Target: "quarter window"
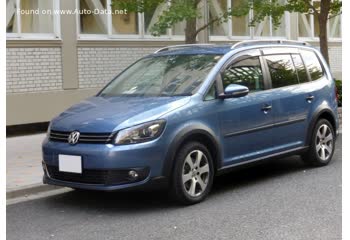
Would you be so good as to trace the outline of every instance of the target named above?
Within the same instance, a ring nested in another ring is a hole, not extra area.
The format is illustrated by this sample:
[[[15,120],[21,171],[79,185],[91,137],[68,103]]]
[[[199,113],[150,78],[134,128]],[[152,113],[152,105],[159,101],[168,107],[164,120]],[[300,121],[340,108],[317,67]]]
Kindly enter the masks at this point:
[[[223,85],[225,89],[229,84],[239,84],[248,87],[250,91],[258,91],[264,89],[263,79],[263,75],[259,57],[251,57],[235,62],[226,69],[223,74]]]
[[[204,99],[206,101],[208,101],[216,99],[216,86],[215,81],[210,88],[207,94]]]
[[[298,84],[298,79],[293,63],[291,56],[289,54],[287,55],[275,55],[265,56],[269,69],[271,78],[272,86],[273,88],[277,88],[291,85]]]
[[[323,75],[323,70],[320,63],[318,58],[317,57],[314,52],[302,50],[301,53],[307,69],[310,75],[311,79],[312,80],[316,80],[322,77]]]

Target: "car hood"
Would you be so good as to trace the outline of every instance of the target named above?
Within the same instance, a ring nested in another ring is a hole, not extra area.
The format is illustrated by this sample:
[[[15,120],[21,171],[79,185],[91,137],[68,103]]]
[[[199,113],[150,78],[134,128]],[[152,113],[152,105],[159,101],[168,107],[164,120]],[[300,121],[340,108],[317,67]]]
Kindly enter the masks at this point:
[[[89,98],[71,107],[52,120],[51,125],[51,130],[62,131],[72,131],[77,130],[81,132],[98,133],[103,133],[112,132],[127,127],[145,122],[154,120],[171,111],[184,105],[189,102],[191,97],[187,96],[173,97],[102,97],[98,96]]]

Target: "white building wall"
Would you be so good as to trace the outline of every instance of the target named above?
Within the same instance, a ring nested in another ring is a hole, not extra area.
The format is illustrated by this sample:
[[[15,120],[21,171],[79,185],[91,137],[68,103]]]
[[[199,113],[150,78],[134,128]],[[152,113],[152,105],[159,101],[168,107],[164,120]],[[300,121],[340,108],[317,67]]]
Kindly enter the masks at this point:
[[[62,73],[61,52],[61,48],[7,48],[6,53],[6,84],[7,94],[15,93],[38,92],[61,90],[62,88]]]

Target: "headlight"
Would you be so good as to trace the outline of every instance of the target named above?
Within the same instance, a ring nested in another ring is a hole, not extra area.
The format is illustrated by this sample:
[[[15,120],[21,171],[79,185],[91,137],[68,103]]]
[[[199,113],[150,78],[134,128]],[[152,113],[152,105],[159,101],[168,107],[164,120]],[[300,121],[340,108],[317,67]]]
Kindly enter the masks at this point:
[[[143,124],[137,125],[136,126],[121,130],[118,132],[114,140],[114,144],[120,145],[123,144],[132,144],[150,141],[160,136],[164,129],[165,125],[165,120],[158,120],[156,121],[148,122]]]

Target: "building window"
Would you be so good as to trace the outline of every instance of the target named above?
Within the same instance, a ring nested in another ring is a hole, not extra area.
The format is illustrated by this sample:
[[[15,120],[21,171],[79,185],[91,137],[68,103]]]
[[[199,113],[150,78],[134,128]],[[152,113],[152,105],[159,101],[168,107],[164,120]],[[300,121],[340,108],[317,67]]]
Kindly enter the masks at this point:
[[[142,17],[144,18],[144,29],[145,35],[151,36],[152,35],[152,31],[151,30],[154,25],[157,21],[162,12],[167,9],[168,5],[166,2],[162,2],[164,3],[161,3],[157,6],[150,10],[144,13]],[[167,34],[166,30],[165,32],[162,32],[161,35],[165,35]]]
[[[250,36],[250,26],[249,28],[250,15],[246,15],[248,16],[238,17],[232,17],[232,35],[235,36]],[[230,0],[231,2],[231,7],[233,10],[236,6],[237,7],[245,1],[243,0]]]
[[[60,38],[59,23],[59,14],[54,14],[59,8],[59,1],[57,0],[7,0],[6,3],[6,30],[8,38]]]
[[[89,38],[108,38],[112,39],[117,38],[154,38],[151,35],[151,28],[157,21],[158,17],[167,6],[167,4],[161,4],[148,12],[140,13],[129,12],[124,9],[119,9],[112,4],[112,0],[79,0],[79,8],[82,12],[85,9],[90,9],[91,14],[84,14],[80,16],[80,39]],[[168,32],[161,33],[162,37],[168,37]],[[101,12],[98,14],[94,14],[93,11]],[[107,14],[101,14],[104,10]]]
[[[220,16],[226,11],[227,11],[227,0],[217,0],[213,1],[209,1],[209,21],[216,18]],[[211,36],[228,36],[228,22],[224,22],[220,23],[217,22],[215,23],[209,27],[209,32]]]
[[[229,18],[227,22],[218,23],[214,24],[210,27],[210,31],[211,40],[218,40],[226,38],[235,40],[235,39],[239,40],[240,39],[269,38],[273,37],[286,38],[288,28],[286,28],[287,24],[287,15],[283,16],[280,27],[275,28],[272,23],[272,19],[270,17],[266,17],[262,22],[256,24],[256,26],[250,26],[249,22],[253,19],[254,13],[251,9],[247,16],[237,17],[233,17]],[[210,0],[209,2],[210,12],[209,16],[211,20],[216,17],[221,15],[225,11],[236,8],[245,2],[245,0]],[[283,4],[286,0],[278,0]]]
[[[180,22],[176,24],[172,27],[172,35],[179,36],[183,36],[185,35],[185,31],[186,23],[183,21],[184,22]]]
[[[329,38],[334,38],[338,39],[342,37],[341,28],[342,30],[342,17],[341,15],[337,15],[329,20],[329,28],[328,26],[329,32]]]
[[[106,2],[103,0],[80,0],[80,7],[79,9],[81,14],[79,14],[80,20],[80,27],[81,33],[92,34],[107,34],[108,32],[107,19],[107,15],[105,14],[96,14],[94,13],[95,9],[97,9],[101,11],[105,11],[106,9]]]
[[[124,14],[113,14],[112,17],[112,34],[128,34],[135,35],[139,34],[139,16],[142,14],[134,13],[128,13]],[[112,11],[116,11],[119,9],[115,9],[116,8],[112,6]]]
[[[76,0],[78,7],[81,11],[86,10],[92,10],[107,11],[107,14],[98,14],[92,13],[79,15],[79,38],[116,39],[116,38],[127,39],[169,39],[184,40],[185,30],[186,25],[185,22],[178,23],[170,29],[161,33],[159,37],[152,37],[152,27],[157,21],[162,12],[171,4],[171,1],[164,1],[157,6],[143,13],[135,13],[129,12],[119,9],[112,5],[112,0]],[[261,22],[252,27],[248,24],[255,15],[252,9],[247,16],[229,18],[227,22],[216,23],[209,27],[210,41],[254,39],[275,38],[290,38],[290,14],[286,13],[281,20],[281,25],[276,28],[273,24],[271,17],[267,17]],[[312,14],[299,14],[298,19],[298,33],[300,38],[317,38],[319,31],[319,24]],[[221,16],[226,10],[233,9],[245,2],[245,0],[209,0],[209,20]],[[329,21],[329,33],[330,39],[337,39],[341,38],[341,16],[336,16]],[[15,23],[13,28],[8,28],[7,31],[11,31],[16,28]],[[314,3],[317,8],[320,2],[315,0]],[[277,0],[282,4],[287,0]],[[7,21],[16,22],[12,18]],[[21,1],[19,0],[6,0],[9,1]],[[54,2],[60,0],[50,0]]]
[[[299,38],[304,39],[302,38],[313,39],[318,40],[319,32],[319,23],[318,18],[311,13],[307,14],[299,14],[298,19],[298,30]],[[341,37],[341,15],[337,15],[329,20],[327,24],[328,24],[328,33],[329,39],[340,39]],[[320,0],[314,0],[313,3],[314,7],[319,10],[320,6]]]
[[[253,37],[286,37],[286,33],[285,31],[286,29],[285,24],[285,20],[283,19],[282,18],[281,25],[276,28],[274,26],[272,22],[272,18],[270,17],[266,17],[261,23],[257,24],[254,28],[254,33]]]

